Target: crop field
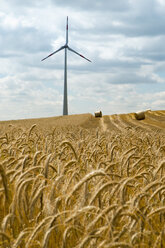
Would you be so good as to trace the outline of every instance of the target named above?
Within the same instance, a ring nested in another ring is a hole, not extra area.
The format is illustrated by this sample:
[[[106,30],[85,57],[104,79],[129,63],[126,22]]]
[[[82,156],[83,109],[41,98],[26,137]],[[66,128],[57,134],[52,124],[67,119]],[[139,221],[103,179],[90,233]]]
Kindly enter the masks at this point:
[[[132,114],[113,115],[96,118],[90,114],[15,121],[6,121],[0,122],[0,247],[5,248],[108,248],[161,248],[165,247],[165,111],[147,111],[145,120],[137,121]]]

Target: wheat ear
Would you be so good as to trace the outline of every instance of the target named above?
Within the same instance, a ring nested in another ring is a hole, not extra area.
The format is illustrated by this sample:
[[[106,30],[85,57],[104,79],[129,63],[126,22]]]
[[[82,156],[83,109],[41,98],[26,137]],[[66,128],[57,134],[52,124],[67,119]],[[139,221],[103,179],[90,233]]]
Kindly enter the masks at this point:
[[[149,218],[154,215],[158,213],[163,212],[165,211],[165,207],[162,207],[158,208],[153,211],[149,214],[148,213],[148,218]]]
[[[107,240],[102,241],[100,244],[99,244],[97,248],[101,248],[105,247],[105,245],[107,242]]]
[[[89,204],[89,205],[93,204],[91,203],[94,202],[96,198],[100,195],[103,190],[108,187],[114,185],[118,184],[120,183],[113,181],[115,182],[109,182],[102,185],[101,188],[98,189],[98,190],[94,195],[90,201]]]
[[[87,230],[89,231],[92,227],[93,229],[94,224],[95,226],[96,224],[100,218],[104,217],[102,216],[108,213],[117,207],[117,204],[112,204],[114,205],[109,206],[102,211],[101,212],[101,213],[97,215],[95,219],[87,226]]]
[[[26,164],[26,163],[29,159],[29,155],[26,155],[23,161],[22,166],[22,173],[24,171]]]
[[[71,221],[84,212],[87,213],[88,213],[93,210],[97,210],[99,209],[94,206],[86,206],[84,207],[83,208],[78,210],[77,212],[73,213],[73,215],[72,215],[68,218],[67,218],[65,222],[67,223]]]
[[[61,145],[61,146],[66,145],[68,145],[72,150],[74,154],[76,160],[77,160],[77,156],[76,152],[71,143],[67,141],[63,141]]]
[[[21,222],[22,221],[21,210],[21,204],[22,200],[21,202],[21,196],[24,186],[32,182],[34,180],[30,178],[31,179],[27,179],[20,184],[16,198],[16,201],[13,201],[16,203],[17,201],[17,207],[20,218]]]
[[[49,164],[51,157],[52,154],[49,154],[45,162],[44,174],[45,178],[48,178],[48,174]]]
[[[69,166],[70,166],[74,164],[76,164],[77,161],[75,160],[71,160],[71,161],[67,163],[64,167],[64,174],[66,170]]]
[[[36,126],[36,124],[33,124],[30,129],[28,135],[28,139],[29,139],[31,134],[33,130]]]
[[[57,184],[58,186],[59,181],[65,177],[63,175],[59,175],[61,176],[56,177],[55,181],[53,182],[50,190],[50,195],[49,193],[50,197],[50,200],[53,200],[54,198],[54,191],[56,190],[54,190],[56,186]]]
[[[15,216],[11,213],[9,213],[9,214],[5,216],[2,222],[2,223],[1,227],[3,232],[7,231],[6,230],[7,225],[10,219],[11,218]]]
[[[78,227],[74,225],[75,226],[68,226],[65,230],[63,235],[63,239],[62,248],[67,248],[67,236],[69,232],[73,229],[73,230],[77,230],[82,233],[83,233],[84,229],[83,231],[81,227],[81,230],[79,226]]]
[[[131,148],[124,153],[123,156],[127,155],[128,153],[136,149],[138,147],[135,146]]]
[[[37,164],[37,158],[40,153],[41,155],[41,151],[37,151],[34,156],[33,161],[33,166],[36,166]]]
[[[49,236],[50,238],[51,233],[55,227],[54,225],[53,227],[49,228],[47,232],[45,233],[43,241],[42,248],[47,248],[48,246]]]
[[[18,181],[23,179],[23,177],[25,177],[28,173],[37,169],[43,169],[43,167],[41,166],[36,166],[38,167],[33,167],[28,169],[28,170],[21,174],[19,178],[18,177]]]
[[[25,236],[29,234],[32,229],[33,228],[27,228],[21,232],[20,233],[17,238],[15,242],[12,247],[15,248],[17,248],[23,240]]]
[[[121,242],[112,242],[114,243],[110,243],[104,247],[107,248],[120,248],[118,247],[123,248],[135,248],[133,246],[127,243]]]
[[[125,195],[126,197],[125,191],[125,187],[129,181],[135,180],[134,179],[134,177],[128,177],[124,182],[121,187],[120,192],[120,198],[121,204],[124,204],[125,200]]]
[[[157,180],[153,182],[152,182],[143,189],[143,192],[149,191],[152,187],[154,187],[158,185],[161,185],[163,183],[159,181],[161,180]]]
[[[29,212],[30,219],[32,217],[32,213],[35,205],[38,199],[41,195],[43,192],[43,190],[48,186],[43,186],[40,188],[39,189],[36,194],[34,198],[33,198],[29,208],[30,210],[30,214]]]
[[[99,235],[93,234],[90,235],[89,233],[88,237],[87,235],[76,248],[82,248],[86,247],[86,245],[91,239],[99,237]]]
[[[10,180],[11,184],[20,173],[21,175],[21,170],[17,171],[17,169],[15,169],[16,171]],[[21,164],[22,163],[18,164],[21,165]]]
[[[77,183],[73,189],[69,194],[66,199],[66,204],[68,204],[68,202],[71,196],[81,187],[83,183],[89,180],[93,177],[98,176],[104,176],[106,175],[103,170],[97,170],[95,171],[94,171],[88,174]]]
[[[149,199],[149,201],[153,199],[157,193],[158,194],[161,190],[165,189],[165,186],[162,186],[160,187],[153,193]]]
[[[142,232],[144,233],[140,232],[138,232],[134,234],[133,235],[131,238],[131,241],[132,245],[135,245],[134,239],[135,241],[138,237],[138,235],[140,239],[141,237],[143,238],[145,238],[143,237],[148,238],[149,235],[151,235],[151,233],[149,234]]]
[[[165,161],[163,161],[158,167],[155,172],[154,175],[155,177],[156,175],[163,166],[165,165]]]
[[[52,216],[49,216],[45,218],[41,221],[41,224],[40,222],[38,226],[37,224],[37,226],[32,232],[25,246],[25,248],[29,248],[31,241],[34,240],[34,239],[37,234],[41,229],[42,228],[46,225],[50,223],[49,222],[52,218]]]
[[[4,187],[6,201],[8,202],[9,198],[9,194],[8,190],[7,179],[5,171],[2,165],[0,163],[0,174],[2,178],[3,187]]]
[[[1,235],[4,239],[8,240],[9,244],[10,243],[11,237],[7,234],[3,232],[0,231],[0,237]]]

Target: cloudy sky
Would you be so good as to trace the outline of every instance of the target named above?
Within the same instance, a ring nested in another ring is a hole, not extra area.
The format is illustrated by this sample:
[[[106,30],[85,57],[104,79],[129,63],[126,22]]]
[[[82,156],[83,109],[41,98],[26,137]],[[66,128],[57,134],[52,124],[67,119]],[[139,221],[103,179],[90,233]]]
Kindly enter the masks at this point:
[[[68,80],[69,114],[93,113],[97,110],[102,110],[103,114],[127,113],[150,108],[151,110],[165,109],[165,0],[159,0],[76,0],[0,0],[0,120],[4,120],[56,116],[62,115],[63,103],[64,68],[64,49],[41,63],[41,59],[65,44],[65,35],[66,17],[69,16],[69,46],[90,59],[92,64],[68,50]]]

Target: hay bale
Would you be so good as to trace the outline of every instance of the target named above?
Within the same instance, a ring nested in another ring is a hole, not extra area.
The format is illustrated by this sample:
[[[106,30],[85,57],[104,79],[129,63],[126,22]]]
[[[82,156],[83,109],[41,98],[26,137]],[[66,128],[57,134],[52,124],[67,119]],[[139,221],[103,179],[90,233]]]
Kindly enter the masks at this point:
[[[138,111],[140,112],[136,112],[135,115],[136,120],[144,120],[145,118],[145,111]]]
[[[102,111],[96,111],[95,113],[95,117],[102,117]]]

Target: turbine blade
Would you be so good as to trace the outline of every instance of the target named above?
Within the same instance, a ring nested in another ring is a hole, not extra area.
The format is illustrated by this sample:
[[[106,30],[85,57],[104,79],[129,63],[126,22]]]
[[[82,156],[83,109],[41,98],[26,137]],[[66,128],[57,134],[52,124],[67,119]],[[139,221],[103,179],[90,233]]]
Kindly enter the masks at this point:
[[[67,47],[69,50],[80,56],[90,62],[93,62],[84,56],[80,54],[74,50],[69,47]]]
[[[66,47],[63,46],[54,52],[50,54],[46,57],[41,60],[42,61],[53,55]]]
[[[66,30],[66,44],[68,44],[68,15],[67,17]]]

